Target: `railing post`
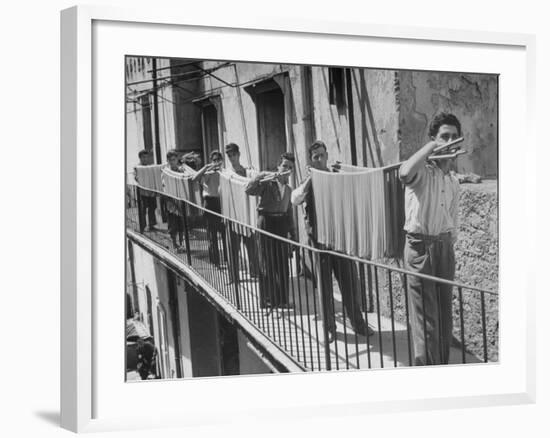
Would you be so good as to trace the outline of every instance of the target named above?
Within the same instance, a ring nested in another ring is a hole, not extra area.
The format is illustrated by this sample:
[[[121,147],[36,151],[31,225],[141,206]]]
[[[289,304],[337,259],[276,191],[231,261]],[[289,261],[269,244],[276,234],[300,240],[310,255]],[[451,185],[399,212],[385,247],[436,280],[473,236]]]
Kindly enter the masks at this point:
[[[320,254],[314,250],[313,254],[317,291],[319,302],[320,315],[323,323],[323,331],[325,355],[326,370],[330,372],[331,368],[330,346],[328,330],[328,315],[325,314],[325,294],[322,275],[321,260]],[[335,338],[333,342],[337,342]]]
[[[488,362],[488,358],[487,335],[486,318],[485,299],[485,293],[482,291],[480,295],[481,303],[482,334],[483,338],[483,352],[484,362]]]
[[[187,251],[186,250],[187,256],[187,262],[190,266],[192,265],[191,252],[190,242],[189,235],[189,223],[187,215],[188,211],[188,207],[186,202],[181,201],[183,205],[183,211],[184,233],[184,238]]]
[[[233,288],[234,286],[235,300],[236,300],[235,304],[238,310],[241,310],[241,306],[239,294],[239,275],[236,275],[232,280]],[[233,261],[236,265],[232,267],[230,259],[228,261],[228,266],[229,270],[234,268],[234,272],[239,273],[239,257],[237,252],[237,256],[235,261]],[[234,224],[227,220],[227,228],[226,226],[227,235],[230,236],[237,231],[233,229]],[[232,257],[231,252],[232,250],[230,246],[229,251],[228,259]],[[229,277],[231,281],[231,272],[229,272]],[[238,241],[240,245],[240,238]]]
[[[458,286],[459,307],[460,325],[461,341],[461,345],[462,363],[466,363],[466,355],[465,348],[466,350],[465,342],[464,319],[464,314],[463,299],[462,288]]]

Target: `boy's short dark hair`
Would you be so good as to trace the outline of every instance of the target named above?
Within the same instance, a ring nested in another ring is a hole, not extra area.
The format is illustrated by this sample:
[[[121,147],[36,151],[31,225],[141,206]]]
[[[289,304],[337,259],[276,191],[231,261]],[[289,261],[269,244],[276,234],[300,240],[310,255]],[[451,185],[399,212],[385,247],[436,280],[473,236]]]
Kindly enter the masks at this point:
[[[216,159],[214,157],[218,156],[220,158],[218,159],[223,159],[223,157],[222,153],[218,150],[214,150],[209,153],[210,160],[212,160]]]
[[[293,163],[295,163],[295,157],[293,153],[291,152],[285,152],[281,154],[278,161],[278,165],[279,165],[283,162],[281,161],[285,160],[285,159]]]
[[[166,157],[168,161],[173,158],[177,158],[179,156],[178,152],[174,149],[172,149],[167,152]]]
[[[309,146],[308,150],[309,158],[311,158],[313,152],[318,149],[320,148],[324,148],[325,152],[328,151],[328,150],[325,143],[322,141],[318,140]]]
[[[239,153],[240,151],[239,146],[235,143],[228,143],[225,147],[225,153],[227,154],[232,152],[236,152]]]
[[[442,125],[448,125],[455,126],[457,129],[459,137],[461,134],[461,125],[457,117],[451,113],[445,112],[439,112],[433,119],[430,124],[429,129],[429,136],[434,137],[438,135],[439,129]]]
[[[141,158],[145,155],[148,155],[149,153],[149,151],[145,149],[143,149],[138,152],[138,158],[142,159]]]

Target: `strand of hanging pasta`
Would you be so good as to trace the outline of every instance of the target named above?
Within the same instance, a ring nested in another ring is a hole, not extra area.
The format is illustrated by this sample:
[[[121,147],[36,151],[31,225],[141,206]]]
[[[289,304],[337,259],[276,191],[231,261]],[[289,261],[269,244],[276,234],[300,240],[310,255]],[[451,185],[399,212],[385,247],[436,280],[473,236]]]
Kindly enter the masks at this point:
[[[255,197],[248,196],[245,192],[246,185],[250,182],[251,178],[241,176],[230,170],[224,170],[220,172],[220,185],[221,211],[222,215],[251,226],[256,227],[257,221],[257,217],[256,208],[257,202]],[[254,175],[249,172],[250,177]]]
[[[317,222],[317,238],[319,242],[332,249],[367,259],[379,259],[383,257],[386,251],[386,225],[384,197],[384,186],[383,169],[379,168],[372,169],[346,165],[342,165],[339,173],[325,172],[312,169],[312,179],[315,201],[315,206]]]
[[[195,172],[193,169],[184,167],[184,172],[175,172],[166,167],[162,169],[163,183],[164,183],[163,192],[172,197],[181,200],[189,201],[193,203],[199,203],[200,199],[200,186],[191,180]]]
[[[399,162],[378,168],[383,171],[383,183],[385,210],[386,237],[384,255],[385,257],[396,258],[401,258],[402,254],[404,239],[404,233],[403,228],[405,220],[404,201],[404,187],[399,178],[399,168],[403,162]],[[368,168],[339,163],[341,169],[347,172],[360,172]]]
[[[155,191],[162,191],[161,170],[164,165],[138,165],[134,167],[136,172],[136,177],[140,185],[148,188]]]

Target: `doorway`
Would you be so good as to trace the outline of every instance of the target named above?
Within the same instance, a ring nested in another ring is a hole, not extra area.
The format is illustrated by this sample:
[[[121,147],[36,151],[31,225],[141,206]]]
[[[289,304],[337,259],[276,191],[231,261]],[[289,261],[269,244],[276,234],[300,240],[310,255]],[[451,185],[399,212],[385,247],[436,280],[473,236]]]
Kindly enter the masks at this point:
[[[262,169],[271,170],[276,170],[278,160],[281,154],[287,150],[287,142],[285,128],[285,113],[284,96],[280,88],[273,82],[274,86],[273,88],[256,94],[256,104],[258,124],[258,133],[260,164]]]
[[[220,149],[218,116],[216,106],[211,103],[203,105],[201,113],[202,121],[203,151],[204,151],[204,162],[208,162],[210,152]]]

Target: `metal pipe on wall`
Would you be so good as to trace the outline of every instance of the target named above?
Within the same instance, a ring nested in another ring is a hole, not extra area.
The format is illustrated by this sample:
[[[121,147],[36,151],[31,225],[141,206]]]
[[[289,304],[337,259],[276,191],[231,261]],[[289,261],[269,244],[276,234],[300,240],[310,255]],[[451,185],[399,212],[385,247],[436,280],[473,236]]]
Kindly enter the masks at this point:
[[[159,109],[158,104],[158,97],[157,90],[158,86],[157,81],[156,62],[156,58],[152,58],[152,69],[153,91],[153,109],[154,123],[155,145],[155,152],[156,160],[157,164],[162,164],[162,160],[160,144],[159,118],[158,113]]]

